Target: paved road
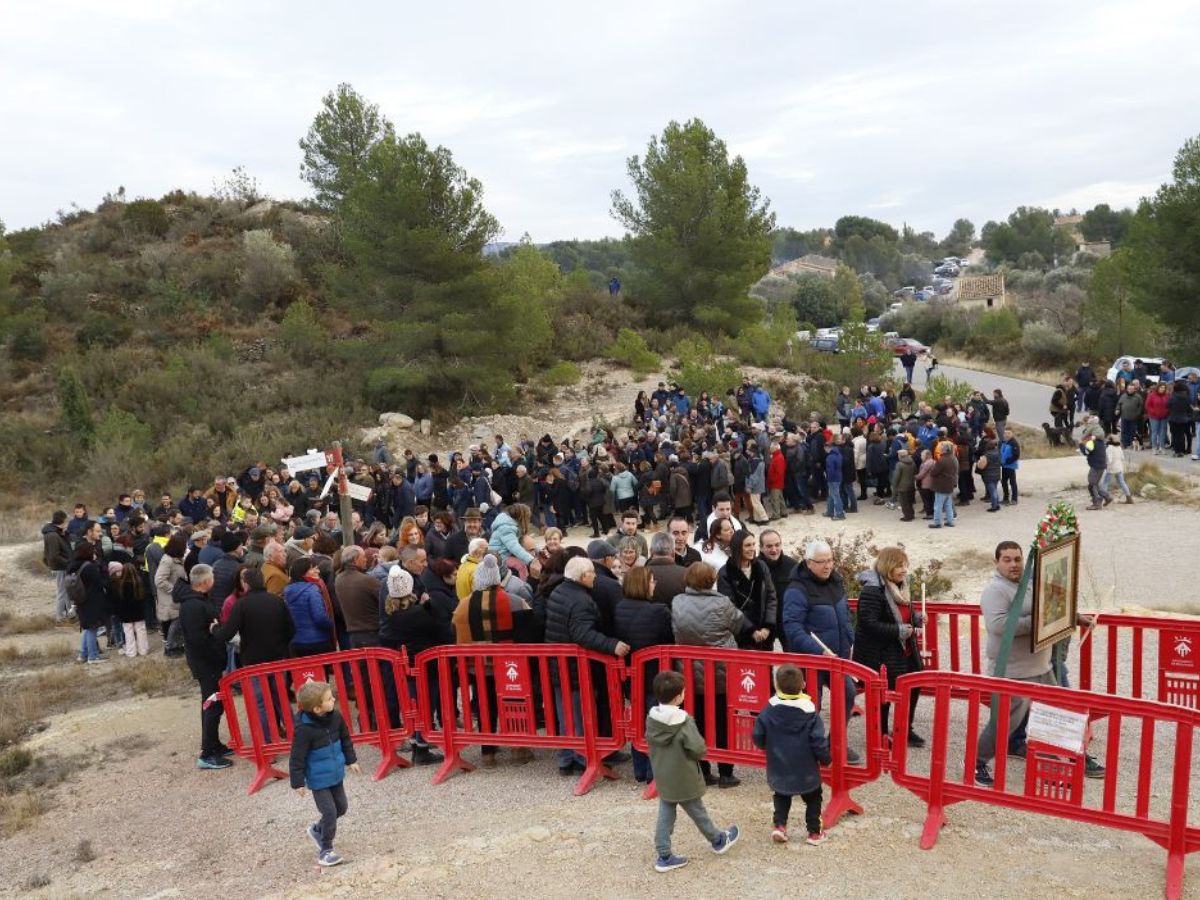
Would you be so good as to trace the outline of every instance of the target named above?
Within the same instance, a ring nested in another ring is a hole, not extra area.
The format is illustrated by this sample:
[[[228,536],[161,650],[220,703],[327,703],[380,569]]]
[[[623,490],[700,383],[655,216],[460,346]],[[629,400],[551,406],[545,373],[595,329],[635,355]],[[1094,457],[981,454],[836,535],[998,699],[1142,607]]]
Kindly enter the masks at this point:
[[[939,365],[938,371],[946,377],[967,382],[990,398],[994,389],[999,388],[1010,403],[1010,419],[1014,422],[1039,430],[1042,422],[1052,421],[1049,411],[1049,401],[1053,389],[1049,386],[1033,382],[971,369]],[[1200,463],[1186,458],[1180,460],[1170,456],[1154,457],[1148,452],[1140,453],[1135,450],[1128,453],[1130,463],[1137,464],[1147,459],[1154,459],[1162,468],[1182,473],[1200,474]],[[915,376],[916,382],[913,386],[919,389],[926,383],[925,373],[919,361]],[[897,361],[896,372],[899,377],[903,378],[903,370]]]

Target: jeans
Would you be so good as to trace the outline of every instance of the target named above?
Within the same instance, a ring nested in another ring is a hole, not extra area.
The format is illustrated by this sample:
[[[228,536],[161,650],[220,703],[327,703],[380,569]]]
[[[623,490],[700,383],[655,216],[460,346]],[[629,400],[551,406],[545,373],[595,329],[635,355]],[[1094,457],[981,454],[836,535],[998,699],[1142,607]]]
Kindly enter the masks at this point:
[[[337,820],[347,812],[348,804],[343,783],[341,782],[329,787],[312,791],[312,796],[321,817],[314,829],[320,841],[320,849],[322,853],[332,849],[337,830]]]
[[[855,491],[855,484],[843,481],[839,487],[839,492],[844,510],[848,512],[858,512],[858,500]]]
[[[827,485],[828,492],[826,504],[826,515],[835,518],[841,518],[845,515],[842,502],[841,491],[841,482],[828,482]]]
[[[1166,419],[1161,419],[1149,418],[1150,438],[1152,449],[1157,450],[1165,449],[1167,445],[1167,429],[1168,425]]]
[[[984,481],[986,496],[991,508],[995,508],[999,506],[998,486],[998,482],[994,481]]]
[[[140,621],[132,623],[123,623],[124,641],[124,654],[129,657],[140,656],[146,656],[149,652],[146,621]]]
[[[1123,472],[1113,473],[1107,470],[1105,470],[1101,485],[1102,490],[1107,493],[1111,478],[1115,478],[1122,491],[1126,497],[1131,496],[1131,491],[1126,482],[1125,477]]]
[[[807,476],[802,473],[794,473],[791,477],[794,490],[799,500],[799,508],[812,508],[812,503],[808,491]]]
[[[1089,467],[1088,474],[1088,490],[1094,505],[1100,505],[1103,500],[1111,500],[1111,497],[1102,484],[1107,469]]]
[[[997,419],[994,423],[997,440],[1001,442],[1005,440],[1007,419]]]
[[[573,735],[578,736],[583,736],[583,724],[581,710],[580,694],[578,688],[564,685],[553,684],[551,688],[555,690],[555,704],[559,735],[566,732],[566,719],[564,703],[564,694],[569,690],[571,697],[574,724]],[[556,764],[561,768],[565,768],[573,764],[586,765],[586,760],[579,752],[569,749],[560,749],[555,751]]]
[[[677,808],[681,807],[692,820],[707,840],[711,843],[719,837],[721,832],[712,821],[706,810],[702,798],[676,803],[660,798],[658,814],[655,831],[655,848],[660,857],[671,856],[671,839],[677,815]]]
[[[101,658],[97,632],[95,628],[85,628],[81,630],[80,658],[86,661],[93,661]]]
[[[285,718],[282,710],[287,701],[286,696],[282,696],[273,677],[264,676],[250,678],[252,693],[255,700],[264,741],[268,743],[275,742],[277,734],[281,739],[285,733],[284,728]],[[272,717],[276,728],[275,736],[270,730],[268,712],[262,682],[268,683],[267,692],[270,696]]]
[[[1140,423],[1137,421],[1129,420],[1122,418],[1120,421],[1120,441],[1122,448],[1127,449],[1131,446],[1138,434]]]
[[[953,526],[955,519],[955,513],[952,494],[946,493],[935,492],[933,499],[933,524],[938,525],[942,524],[942,518],[944,513],[946,525]]]
[[[997,718],[989,718],[988,724],[979,737],[977,757],[977,764],[984,764],[994,759],[997,736]],[[1031,703],[1028,697],[1012,696],[1010,700],[1010,713],[1005,741],[1020,726],[1026,715]],[[1010,680],[1047,685],[1057,685],[1052,671],[1040,675],[1026,678],[1015,678]]]
[[[64,621],[68,616],[70,608],[70,601],[66,591],[65,581],[66,577],[66,571],[62,570],[53,572],[56,588],[56,593],[55,610],[54,614],[56,621]]]
[[[822,789],[819,784],[814,790],[799,795],[805,805],[805,824],[809,834],[820,834],[823,830],[823,826],[821,814],[822,806]],[[781,794],[776,791],[773,795],[773,825],[787,827],[793,799],[793,795]]]

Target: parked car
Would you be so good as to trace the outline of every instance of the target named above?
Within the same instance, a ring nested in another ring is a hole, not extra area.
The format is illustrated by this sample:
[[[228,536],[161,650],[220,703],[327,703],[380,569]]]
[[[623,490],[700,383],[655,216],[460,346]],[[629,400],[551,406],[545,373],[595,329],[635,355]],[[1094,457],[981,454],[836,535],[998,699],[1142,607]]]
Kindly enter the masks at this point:
[[[927,289],[923,289],[915,294],[915,299],[920,302],[924,302],[930,300],[936,295],[932,287]]]
[[[895,356],[901,356],[910,351],[919,356],[928,353],[929,348],[913,338],[890,338],[886,342]]]
[[[810,348],[819,352],[823,352],[836,353],[840,352],[838,339],[835,335],[831,337],[820,337],[810,340],[809,344]]]
[[[910,298],[914,296],[916,290],[914,286],[905,286],[893,292],[893,296],[899,298]]]
[[[936,291],[937,295],[942,296],[950,294],[953,290],[954,286],[952,282],[944,282],[937,287]]]
[[[866,329],[868,333],[873,333],[878,332],[880,325],[880,317],[874,317],[866,321]]]
[[[1146,382],[1153,384],[1159,381],[1159,375],[1163,358],[1143,356],[1142,357],[1127,355],[1117,359],[1109,370],[1106,377],[1115,383],[1117,375],[1126,360],[1133,368],[1137,359],[1141,360],[1147,374]]]
[[[960,269],[956,266],[947,264],[943,264],[934,269],[935,274],[953,278],[959,277]]]
[[[899,302],[895,302],[889,306],[889,311],[894,312],[901,310],[903,307],[903,303]]]

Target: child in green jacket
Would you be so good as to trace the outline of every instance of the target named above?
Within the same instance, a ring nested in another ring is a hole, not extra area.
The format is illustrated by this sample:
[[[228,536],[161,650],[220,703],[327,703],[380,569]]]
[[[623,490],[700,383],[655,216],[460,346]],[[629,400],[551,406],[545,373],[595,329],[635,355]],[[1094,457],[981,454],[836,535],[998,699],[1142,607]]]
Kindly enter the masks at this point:
[[[656,871],[665,872],[687,865],[688,858],[672,854],[671,841],[678,807],[682,807],[710,843],[713,853],[726,853],[738,839],[739,831],[735,824],[723,830],[714,825],[705,808],[702,798],[706,787],[698,762],[706,754],[706,747],[693,719],[682,707],[686,682],[679,672],[668,670],[656,674],[653,683],[653,692],[658,704],[649,711],[646,723],[646,737],[659,800],[659,810],[655,833]]]

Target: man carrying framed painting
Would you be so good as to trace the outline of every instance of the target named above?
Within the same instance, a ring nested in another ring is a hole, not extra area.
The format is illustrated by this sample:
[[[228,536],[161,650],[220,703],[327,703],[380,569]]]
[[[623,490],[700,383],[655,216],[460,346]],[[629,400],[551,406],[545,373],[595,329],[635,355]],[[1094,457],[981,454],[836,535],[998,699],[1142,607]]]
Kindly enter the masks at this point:
[[[1010,609],[1016,597],[1024,568],[1024,556],[1021,546],[1013,541],[1003,541],[995,548],[995,572],[981,593],[980,602],[987,635],[988,674],[995,674],[996,662],[1000,655]],[[1052,670],[1053,640],[1035,650],[1035,591],[1026,590],[1013,641],[1003,676],[1009,679],[1053,686],[1058,683]],[[995,783],[989,765],[995,756],[997,722],[993,716],[979,737],[975,781],[978,786],[990,787]],[[1007,739],[1016,730],[1028,714],[1030,703],[1029,698],[1011,697]],[[1085,774],[1089,777],[1102,777],[1105,769],[1089,755],[1086,760]],[[1091,617],[1076,616],[1076,623],[1083,626],[1091,625]],[[1043,609],[1039,624],[1051,625]]]

